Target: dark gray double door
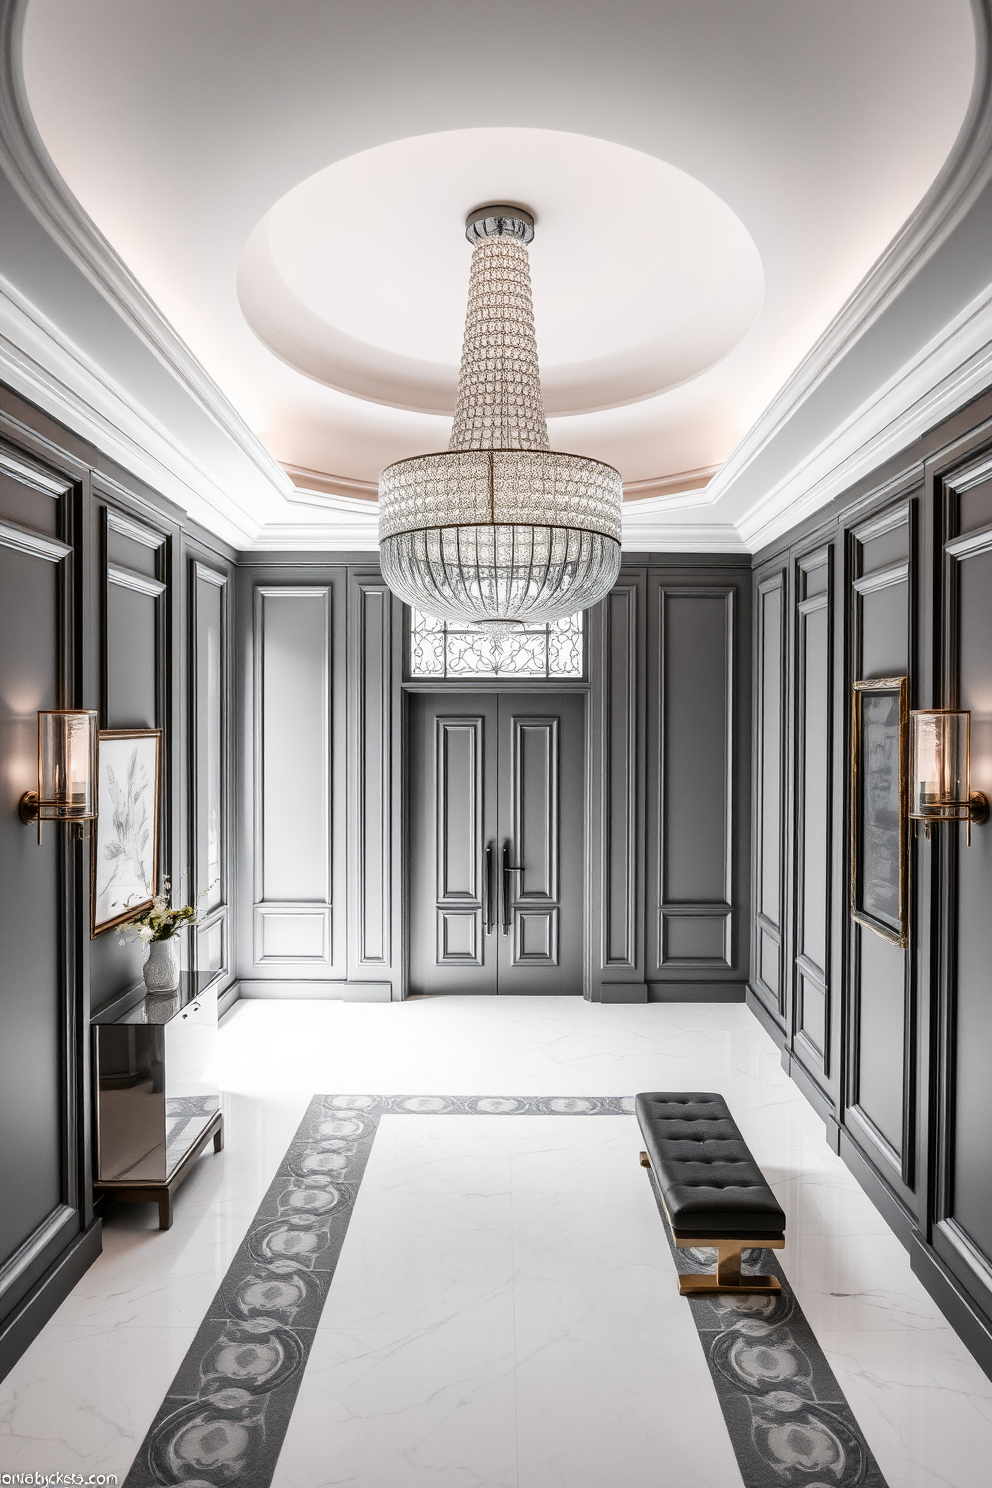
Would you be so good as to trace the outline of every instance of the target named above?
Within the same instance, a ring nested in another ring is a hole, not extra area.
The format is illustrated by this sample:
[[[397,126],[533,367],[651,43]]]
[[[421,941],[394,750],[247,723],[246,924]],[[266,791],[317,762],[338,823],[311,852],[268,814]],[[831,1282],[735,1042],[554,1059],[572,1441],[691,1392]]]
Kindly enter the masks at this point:
[[[544,692],[528,694],[413,695],[409,715],[409,940],[411,992],[581,994],[583,957],[584,815],[584,698],[575,694]]]

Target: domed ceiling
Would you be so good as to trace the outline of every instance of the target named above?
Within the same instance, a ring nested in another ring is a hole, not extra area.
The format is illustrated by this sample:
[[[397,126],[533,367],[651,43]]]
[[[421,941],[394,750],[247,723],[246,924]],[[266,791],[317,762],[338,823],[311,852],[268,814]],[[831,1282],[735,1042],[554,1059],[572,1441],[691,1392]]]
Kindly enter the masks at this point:
[[[253,431],[303,488],[371,500],[380,468],[399,457],[446,447],[454,398],[471,252],[462,232],[466,211],[491,199],[524,203],[538,219],[531,255],[538,340],[552,445],[616,464],[630,500],[685,513],[859,282],[936,177],[966,113],[975,49],[967,0],[492,0],[278,0],[29,0],[23,60],[30,107],[45,145],[70,190]],[[738,513],[700,508],[700,518],[731,525]]]

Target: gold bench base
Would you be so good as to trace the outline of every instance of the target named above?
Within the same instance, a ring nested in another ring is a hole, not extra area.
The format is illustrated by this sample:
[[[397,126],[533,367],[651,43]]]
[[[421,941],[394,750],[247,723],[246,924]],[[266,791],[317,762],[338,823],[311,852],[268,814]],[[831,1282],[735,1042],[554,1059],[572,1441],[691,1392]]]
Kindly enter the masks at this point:
[[[662,1194],[661,1197],[666,1217],[677,1249],[713,1248],[717,1250],[718,1259],[716,1271],[711,1273],[679,1273],[679,1294],[686,1296],[726,1293],[742,1294],[781,1293],[781,1285],[778,1277],[762,1275],[743,1275],[741,1268],[741,1256],[745,1249],[761,1248],[780,1249],[786,1244],[784,1238],[770,1239],[766,1237],[728,1239],[724,1238],[678,1237]],[[648,1152],[640,1151],[641,1167],[651,1168]]]

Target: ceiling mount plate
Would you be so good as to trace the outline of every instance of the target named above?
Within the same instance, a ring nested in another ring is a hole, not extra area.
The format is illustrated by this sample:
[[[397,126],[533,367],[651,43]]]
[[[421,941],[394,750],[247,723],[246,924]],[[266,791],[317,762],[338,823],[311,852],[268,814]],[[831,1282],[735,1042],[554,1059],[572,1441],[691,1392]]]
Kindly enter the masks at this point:
[[[527,245],[534,239],[535,216],[528,210],[515,204],[498,203],[480,206],[469,213],[466,219],[466,236],[469,242],[475,244],[486,239],[500,237],[510,237]]]

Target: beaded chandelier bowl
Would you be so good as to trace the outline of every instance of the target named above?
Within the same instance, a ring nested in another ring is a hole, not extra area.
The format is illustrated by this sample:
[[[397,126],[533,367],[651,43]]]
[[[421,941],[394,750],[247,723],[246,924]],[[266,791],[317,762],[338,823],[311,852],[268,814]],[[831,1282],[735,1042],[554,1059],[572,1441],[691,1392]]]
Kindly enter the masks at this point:
[[[469,214],[465,234],[474,245],[465,332],[454,421],[448,451],[401,460],[382,471],[379,484],[379,532],[381,571],[391,590],[410,605],[442,620],[477,623],[503,631],[523,622],[554,621],[593,605],[614,585],[620,566],[622,483],[618,471],[599,461],[550,450],[541,393],[527,248],[534,235],[533,217],[520,207],[490,206]]]

